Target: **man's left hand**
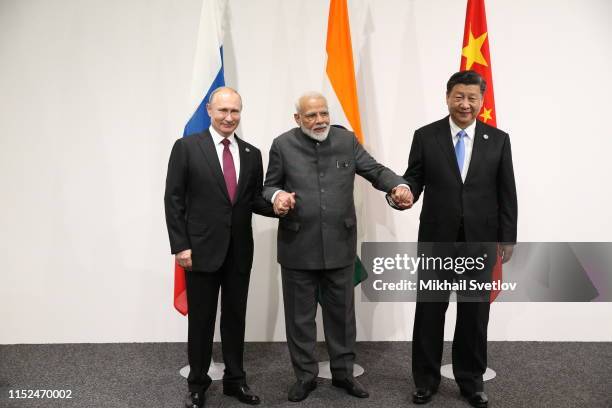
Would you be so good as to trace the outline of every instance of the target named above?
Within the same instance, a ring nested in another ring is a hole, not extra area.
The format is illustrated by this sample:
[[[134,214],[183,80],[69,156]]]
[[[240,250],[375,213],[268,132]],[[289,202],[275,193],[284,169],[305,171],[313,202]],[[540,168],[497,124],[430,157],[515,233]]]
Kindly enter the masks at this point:
[[[409,188],[407,188],[404,186],[398,186],[393,188],[390,195],[395,205],[402,209],[410,209],[413,205],[413,196]]]
[[[514,245],[510,244],[500,244],[498,247],[498,255],[502,257],[502,264],[507,262],[511,259],[513,252]]]

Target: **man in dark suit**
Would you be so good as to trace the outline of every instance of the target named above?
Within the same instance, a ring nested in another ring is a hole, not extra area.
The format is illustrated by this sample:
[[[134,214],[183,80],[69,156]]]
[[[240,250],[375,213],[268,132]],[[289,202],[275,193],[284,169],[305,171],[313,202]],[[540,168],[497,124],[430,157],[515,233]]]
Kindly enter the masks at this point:
[[[274,216],[272,205],[262,198],[263,171],[261,154],[258,149],[237,137],[234,132],[240,121],[242,103],[240,95],[230,87],[217,88],[211,95],[207,107],[212,126],[203,133],[176,140],[169,161],[164,202],[171,249],[179,265],[185,269],[188,307],[188,356],[190,371],[188,378],[189,394],[186,403],[187,407],[194,408],[204,406],[204,393],[212,381],[206,373],[210,365],[219,288],[222,292],[220,329],[225,370],[223,381],[224,394],[236,397],[246,404],[258,404],[261,400],[247,387],[243,361],[245,319],[250,273],[253,258],[252,213]]]
[[[264,197],[274,203],[276,213],[284,217],[279,220],[277,243],[278,261],[281,267],[287,341],[297,382],[290,389],[288,399],[295,402],[305,399],[316,386],[318,364],[315,358],[316,332],[315,319],[318,295],[322,307],[324,328],[334,386],[346,389],[349,394],[362,398],[369,397],[367,391],[353,378],[354,348],[356,337],[353,276],[356,251],[356,218],[353,194],[355,174],[364,177],[380,190],[390,192],[398,202],[409,195],[407,186],[398,187],[404,180],[376,161],[365,151],[352,132],[330,126],[327,102],[321,94],[309,93],[302,96],[297,103],[294,118],[298,126],[276,138],[272,143],[264,188]]]
[[[510,260],[517,233],[517,201],[509,135],[476,119],[482,105],[486,83],[480,75],[471,70],[453,74],[447,84],[446,99],[450,115],[415,131],[405,177],[415,202],[424,191],[418,238],[419,242],[497,242],[504,262]],[[489,314],[489,297],[485,296],[482,301],[457,302],[457,320],[453,343],[453,368],[456,381],[462,393],[474,407],[487,407],[488,399],[484,392],[482,376],[487,366],[487,329]],[[413,333],[412,368],[416,389],[412,398],[416,404],[429,402],[439,386],[445,313],[448,306],[449,291],[443,301],[417,301]]]

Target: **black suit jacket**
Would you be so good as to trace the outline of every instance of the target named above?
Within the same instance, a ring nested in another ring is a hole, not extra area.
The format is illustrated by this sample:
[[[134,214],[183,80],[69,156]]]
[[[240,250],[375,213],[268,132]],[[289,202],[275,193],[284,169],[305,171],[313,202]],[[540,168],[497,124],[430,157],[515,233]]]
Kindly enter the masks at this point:
[[[410,186],[416,202],[423,191],[424,196],[420,219],[419,242],[451,242],[456,240],[461,223],[464,222],[465,240],[471,242],[494,242],[515,243],[517,234],[517,200],[509,134],[477,120],[471,159],[465,183],[462,182],[451,138],[449,116],[423,127],[415,132],[409,157],[409,165],[403,177]]]
[[[240,171],[235,202],[230,201],[211,133],[207,130],[202,133],[179,139],[175,142],[169,160],[164,201],[167,225],[172,253],[175,254],[186,249],[192,249],[193,271],[213,272],[221,267],[227,254],[231,237],[233,244],[233,254],[235,258],[235,265],[242,274],[250,272],[253,256],[253,242],[251,220],[253,212],[268,216],[273,216],[272,204],[265,201],[262,196],[263,173],[261,152],[255,147],[236,137],[240,158]]]

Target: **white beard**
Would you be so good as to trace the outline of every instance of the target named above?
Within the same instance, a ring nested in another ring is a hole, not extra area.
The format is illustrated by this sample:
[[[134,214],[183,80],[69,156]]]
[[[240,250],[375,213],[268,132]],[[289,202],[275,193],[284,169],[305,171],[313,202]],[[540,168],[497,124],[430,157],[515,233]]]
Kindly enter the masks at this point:
[[[323,133],[315,133],[314,131],[307,128],[302,125],[301,130],[310,138],[319,142],[323,142],[328,136],[330,130],[330,126],[328,125]]]

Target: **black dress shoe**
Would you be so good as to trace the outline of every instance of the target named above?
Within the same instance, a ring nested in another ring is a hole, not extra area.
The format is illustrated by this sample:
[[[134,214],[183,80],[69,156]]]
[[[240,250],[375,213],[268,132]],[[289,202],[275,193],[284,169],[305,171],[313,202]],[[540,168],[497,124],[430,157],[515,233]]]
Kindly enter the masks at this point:
[[[432,397],[436,392],[438,390],[434,390],[426,388],[418,388],[413,392],[412,397],[412,399],[413,403],[418,404],[425,404],[431,401]]]
[[[461,393],[467,400],[470,404],[472,406],[476,408],[487,408],[488,404],[488,399],[487,395],[483,392],[478,392],[471,394],[466,393],[462,391],[461,392]]]
[[[239,385],[224,385],[223,392],[225,395],[232,396],[236,397],[240,402],[251,405],[255,405],[260,404],[261,400],[258,396],[254,394],[246,384]]]
[[[185,402],[185,407],[188,408],[203,408],[205,403],[205,399],[204,394],[196,392],[190,392],[187,396]]]
[[[288,400],[292,402],[298,402],[303,400],[307,398],[311,391],[313,391],[317,386],[316,380],[306,381],[306,382],[298,380],[291,388],[288,394]]]
[[[354,378],[347,378],[340,380],[336,379],[332,379],[332,384],[333,386],[345,389],[350,395],[360,398],[368,398],[369,394],[367,390]]]

